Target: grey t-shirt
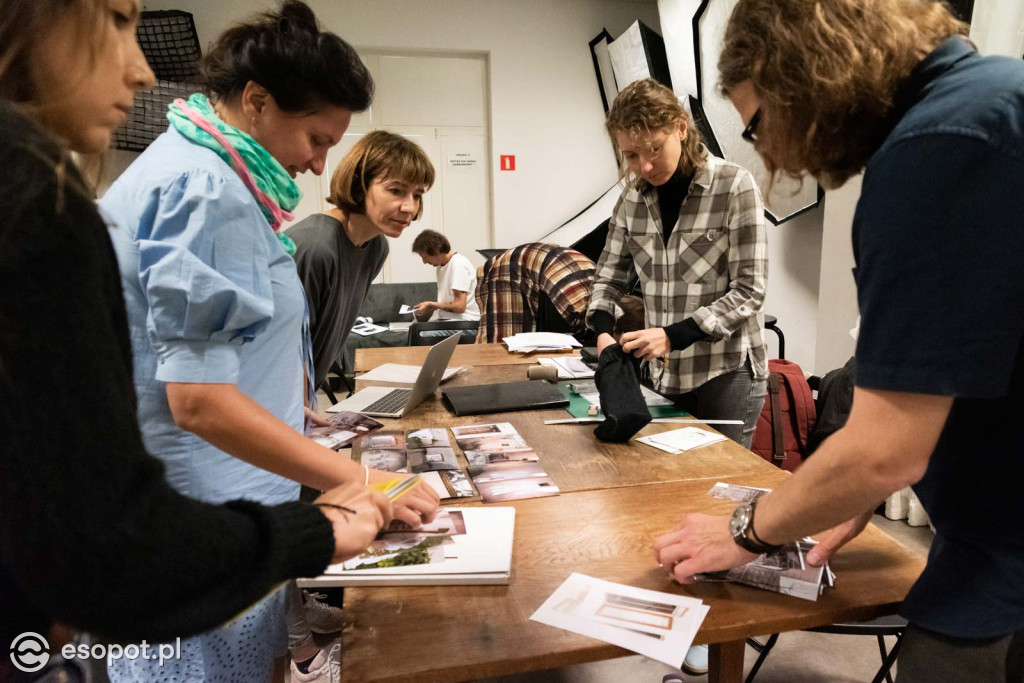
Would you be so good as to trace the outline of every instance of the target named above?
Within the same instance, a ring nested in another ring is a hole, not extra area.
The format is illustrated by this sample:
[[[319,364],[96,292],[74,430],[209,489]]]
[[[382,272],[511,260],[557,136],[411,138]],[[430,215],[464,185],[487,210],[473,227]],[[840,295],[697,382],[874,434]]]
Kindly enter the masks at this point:
[[[304,286],[309,305],[315,376],[315,383],[318,387],[329,371],[347,337],[370,285],[380,271],[390,250],[384,235],[378,235],[359,248],[350,241],[341,222],[325,214],[315,214],[304,219],[286,231],[297,245],[295,259],[299,276]]]

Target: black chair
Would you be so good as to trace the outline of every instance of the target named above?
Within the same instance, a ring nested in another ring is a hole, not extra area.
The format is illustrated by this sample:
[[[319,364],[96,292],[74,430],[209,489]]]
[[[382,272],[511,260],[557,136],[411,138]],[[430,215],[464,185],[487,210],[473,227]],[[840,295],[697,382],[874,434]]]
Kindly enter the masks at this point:
[[[773,331],[778,336],[779,344],[779,359],[785,359],[785,338],[782,332],[777,325],[777,317],[765,313],[764,318],[764,325],[765,329]]]
[[[339,402],[331,385],[331,372],[339,378],[341,383],[344,385],[347,392],[347,396],[352,394],[354,389],[339,363],[335,361],[332,366],[327,377],[321,383],[320,388],[331,402],[333,406]]]
[[[871,683],[881,683],[884,679],[888,683],[892,683],[890,671],[897,658],[901,644],[903,632],[907,625],[907,621],[898,615],[891,615],[864,622],[842,623],[806,629],[811,632],[851,635],[871,635],[877,637],[882,663]],[[772,634],[764,643],[749,637],[746,642],[759,653],[758,657],[744,683],[752,683],[757,673],[779,638],[779,634]],[[891,650],[887,649],[884,639],[885,636],[896,636],[896,642]]]
[[[409,346],[431,346],[444,338],[437,336],[424,336],[422,332],[437,330],[451,332],[461,331],[462,335],[459,341],[460,344],[469,344],[474,343],[480,321],[460,320],[438,320],[426,322],[413,322],[409,329]],[[472,334],[466,334],[470,330]]]

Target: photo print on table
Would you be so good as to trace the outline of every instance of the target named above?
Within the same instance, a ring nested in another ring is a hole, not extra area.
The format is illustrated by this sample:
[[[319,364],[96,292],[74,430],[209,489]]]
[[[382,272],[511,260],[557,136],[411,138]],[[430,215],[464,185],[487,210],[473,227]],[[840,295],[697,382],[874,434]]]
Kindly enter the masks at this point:
[[[431,471],[452,470],[460,469],[456,455],[451,447],[442,447],[414,448],[410,447],[407,452],[408,458],[408,466],[411,472],[418,473]]]
[[[357,438],[379,429],[383,428],[383,423],[362,414],[350,411],[342,411],[328,418],[329,426],[311,428],[310,437],[319,444],[334,450],[339,450],[348,446]]]
[[[413,449],[422,449],[432,447],[450,447],[451,444],[447,434],[447,429],[443,428],[426,428],[412,431],[406,433],[406,448],[410,450]]]
[[[560,491],[555,483],[548,476],[522,479],[512,479],[483,482],[473,480],[480,492],[481,498],[484,503],[492,503],[558,495]]]

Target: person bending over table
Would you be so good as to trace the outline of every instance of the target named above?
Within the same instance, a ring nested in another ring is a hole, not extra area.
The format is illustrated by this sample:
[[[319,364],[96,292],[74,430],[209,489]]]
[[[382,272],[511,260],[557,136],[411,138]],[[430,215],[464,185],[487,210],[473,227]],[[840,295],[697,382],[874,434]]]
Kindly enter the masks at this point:
[[[328,200],[334,208],[301,221],[286,231],[296,244],[295,262],[309,302],[314,368],[314,386],[320,386],[343,347],[371,284],[380,272],[389,253],[388,238],[397,239],[411,223],[421,217],[423,195],[433,186],[435,171],[429,159],[419,146],[401,135],[379,130],[361,137],[341,161],[332,175]]]
[[[347,482],[391,481],[395,474],[368,470],[305,437],[304,400],[312,390],[305,300],[288,239],[277,232],[300,196],[293,176],[306,171],[321,173],[328,149],[342,138],[353,113],[369,106],[373,81],[353,49],[338,37],[321,31],[311,10],[298,0],[287,0],[280,9],[226,30],[204,55],[200,74],[213,100],[197,94],[169,106],[170,127],[116,180],[101,201],[101,209],[115,221],[110,231],[120,265],[134,353],[139,422],[147,446],[165,462],[168,481],[182,493],[210,503],[241,497],[270,504],[298,500],[300,483],[323,490]],[[196,670],[211,678],[266,679],[274,657],[284,654],[286,596],[290,605],[288,641],[298,679],[306,666],[331,668],[325,653],[319,651],[305,622],[299,590],[292,581],[225,626],[182,642],[182,657],[171,662],[122,659],[107,667],[112,681],[182,678]],[[394,515],[415,525],[434,514],[439,498],[427,487],[418,487],[395,508]]]
[[[326,508],[287,500],[271,506],[238,499],[213,505],[186,497],[167,484],[163,464],[147,453],[137,425],[130,342],[120,278],[107,229],[71,153],[98,154],[108,148],[113,128],[123,122],[135,92],[151,88],[155,79],[136,41],[139,0],[33,0],[0,0],[0,190],[8,203],[0,229],[0,491],[0,642],[11,643],[19,633],[34,632],[47,638],[52,653],[63,645],[57,623],[117,642],[183,638],[215,627],[238,614],[286,579],[319,574],[329,563],[357,555],[391,517],[390,505],[383,495],[351,483],[319,498]],[[10,657],[0,657],[0,681],[19,675]],[[62,674],[44,669],[35,675],[57,677]]]
[[[584,319],[593,286],[594,264],[588,257],[572,249],[544,243],[528,243],[495,255],[478,270],[476,299],[482,317],[476,343],[492,343],[521,332],[545,331],[565,333],[585,338],[588,332]]]
[[[807,558],[816,567],[864,529],[877,505],[892,493],[912,484],[937,530],[925,568],[900,609],[909,622],[898,659],[899,681],[1024,681],[1024,509],[1018,492],[1024,473],[1024,284],[1021,221],[1024,211],[1024,61],[979,55],[945,4],[903,0],[739,0],[728,24],[719,65],[721,89],[732,101],[757,151],[773,174],[808,171],[829,188],[865,171],[853,225],[854,273],[862,322],[856,349],[857,378],[850,417],[794,475],[754,505],[740,505],[731,518],[688,514],[680,527],[654,542],[657,559],[680,583],[692,582],[694,574],[737,566],[782,543],[832,528]]]
[[[620,173],[627,185],[611,214],[605,248],[599,260],[587,319],[597,335],[598,354],[613,343],[614,305],[624,293],[628,275],[636,269],[646,309],[646,329],[622,335],[621,349],[649,362],[654,389],[676,401],[680,407],[704,419],[742,419],[743,425],[722,425],[722,433],[748,448],[766,395],[767,363],[762,314],[768,267],[765,217],[759,191],[750,172],[710,154],[672,91],[650,78],[631,83],[618,94],[608,114],[606,127],[621,165]]]

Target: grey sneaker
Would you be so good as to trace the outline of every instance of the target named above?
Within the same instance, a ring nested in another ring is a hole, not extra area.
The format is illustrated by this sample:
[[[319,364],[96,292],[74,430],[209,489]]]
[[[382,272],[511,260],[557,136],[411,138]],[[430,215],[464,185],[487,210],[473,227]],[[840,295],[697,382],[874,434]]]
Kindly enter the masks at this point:
[[[696,646],[691,646],[687,652],[682,667],[685,672],[691,675],[702,675],[708,672],[708,645],[698,645]]]
[[[344,625],[343,610],[320,601],[327,597],[321,593],[313,593],[303,590],[305,613],[309,628],[314,632],[320,634],[334,633],[341,630]]]
[[[295,683],[340,683],[340,659],[341,645],[336,643],[327,651],[320,649],[309,668],[308,673],[301,673],[293,660],[290,665],[291,671],[291,680]]]

